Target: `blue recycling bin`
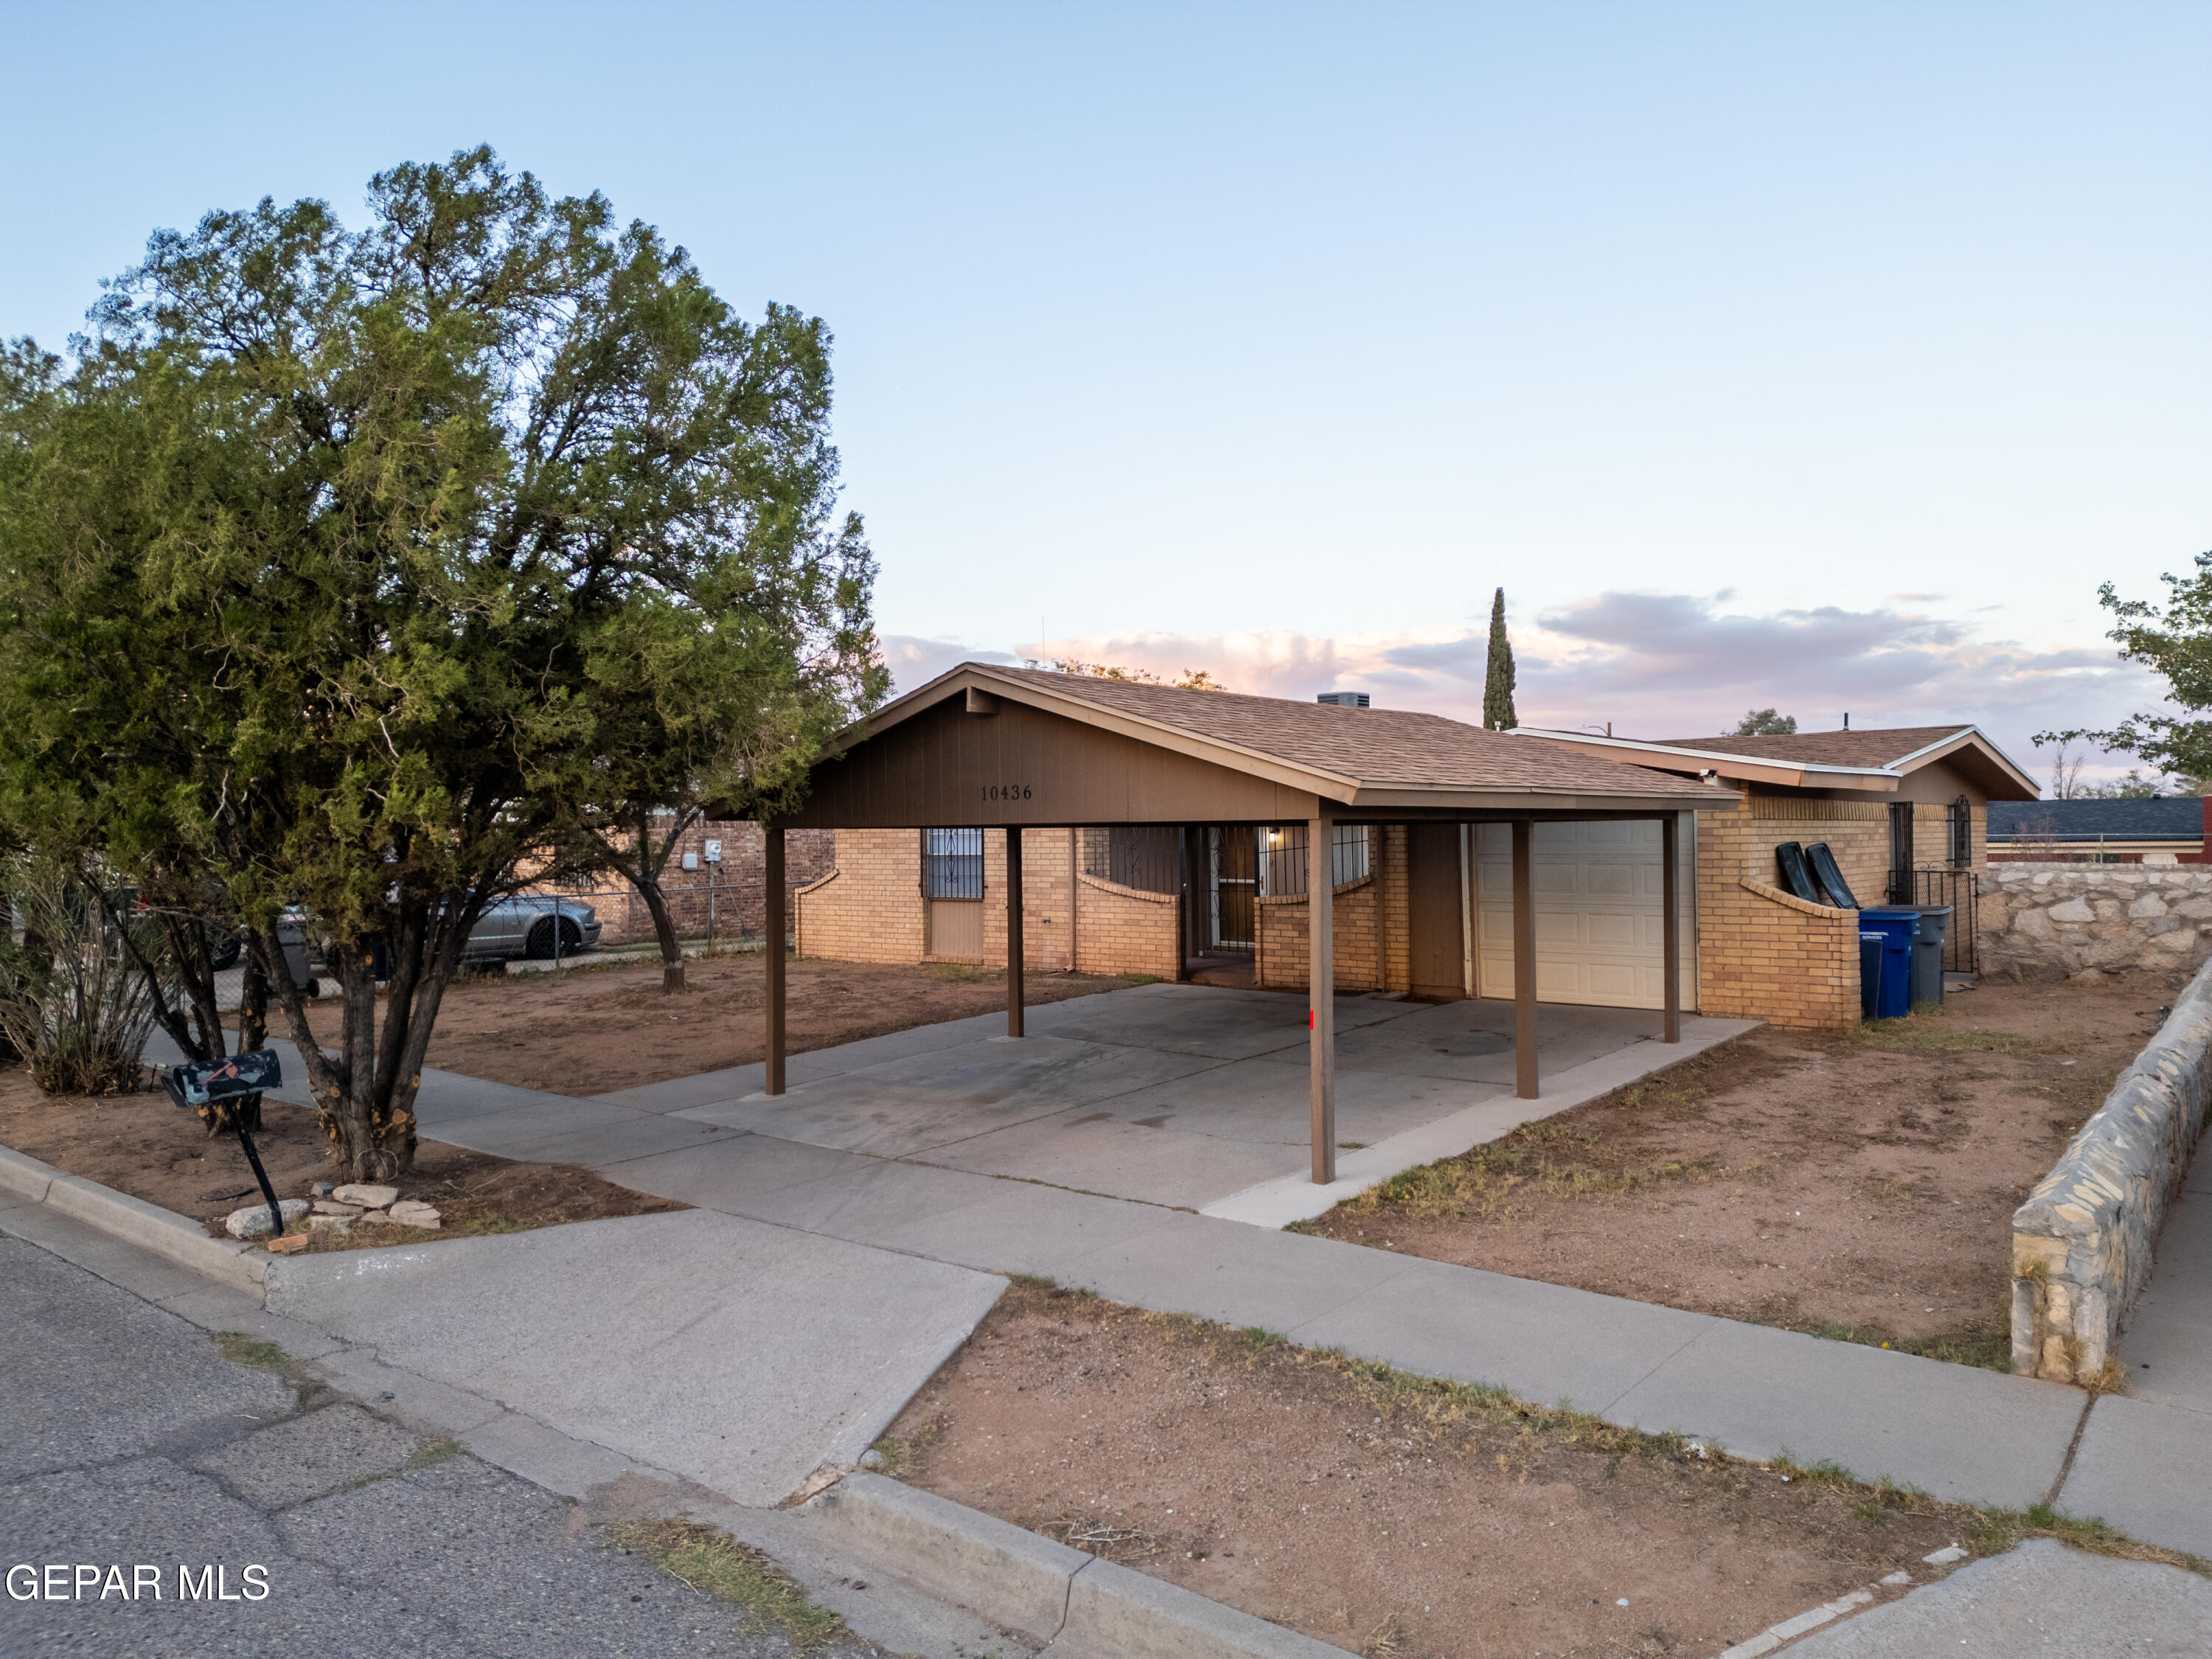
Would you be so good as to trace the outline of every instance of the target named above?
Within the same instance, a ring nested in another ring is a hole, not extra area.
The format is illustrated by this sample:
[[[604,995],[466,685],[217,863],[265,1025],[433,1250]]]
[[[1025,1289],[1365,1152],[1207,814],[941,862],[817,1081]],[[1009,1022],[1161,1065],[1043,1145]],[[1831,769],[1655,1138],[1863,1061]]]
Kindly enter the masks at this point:
[[[1876,1018],[1881,987],[1885,935],[1879,931],[1863,930],[1859,933],[1863,1019]]]
[[[1899,907],[1862,908],[1858,915],[1862,933],[1875,933],[1881,935],[1881,969],[1874,1017],[1880,1018],[1904,1018],[1911,1008],[1912,957],[1920,921],[1919,909]]]

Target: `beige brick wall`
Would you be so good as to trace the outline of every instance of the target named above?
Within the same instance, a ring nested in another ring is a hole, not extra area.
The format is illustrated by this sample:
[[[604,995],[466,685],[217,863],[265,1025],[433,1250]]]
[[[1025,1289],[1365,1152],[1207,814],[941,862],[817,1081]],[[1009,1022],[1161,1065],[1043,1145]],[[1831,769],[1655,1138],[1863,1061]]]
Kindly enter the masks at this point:
[[[1027,972],[1141,973],[1170,979],[1179,975],[1177,900],[1079,875],[1073,835],[1066,830],[1035,830],[1024,834],[1024,964]],[[798,893],[798,947],[800,954],[857,961],[908,963],[924,960],[927,947],[918,830],[836,831],[835,872]],[[983,965],[1003,969],[1007,958],[1006,831],[988,829],[984,835]]]
[[[921,899],[921,837],[915,830],[842,830],[835,831],[835,868],[828,875],[797,891],[795,945],[799,955],[854,961],[910,963],[921,960],[924,951],[923,909]]]
[[[1784,1026],[1822,1027],[1854,1024],[1860,1015],[1856,912],[1806,903],[1772,884],[1775,844],[1780,840],[1827,841],[1858,897],[1870,903],[1879,897],[1887,855],[1887,821],[1863,816],[1815,817],[1800,809],[1855,805],[1780,798],[1753,798],[1732,808],[1700,811],[1698,821],[1698,1006],[1705,1015],[1762,1018]],[[1775,815],[1779,805],[1791,810],[1787,818]]]
[[[1372,874],[1334,889],[1333,923],[1335,988],[1341,991],[1364,992],[1384,988],[1381,981],[1384,956],[1379,938],[1382,887],[1376,875]],[[1263,987],[1288,989],[1304,988],[1310,984],[1309,913],[1306,896],[1269,896],[1259,899],[1259,933],[1255,963],[1255,982]]]

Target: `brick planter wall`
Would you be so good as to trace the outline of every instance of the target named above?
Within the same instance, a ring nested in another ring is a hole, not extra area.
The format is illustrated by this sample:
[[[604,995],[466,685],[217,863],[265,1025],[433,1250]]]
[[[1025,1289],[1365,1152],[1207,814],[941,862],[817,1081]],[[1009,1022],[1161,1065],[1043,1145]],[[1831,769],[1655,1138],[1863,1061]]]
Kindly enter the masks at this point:
[[[1775,845],[1784,840],[1829,842],[1846,880],[1863,901],[1879,899],[1887,857],[1887,818],[1878,806],[1790,799],[1721,796],[1717,810],[1701,810],[1698,825],[1698,1009],[1707,1015],[1765,1019],[1780,1025],[1813,1028],[1851,1024],[1861,1018],[1857,913],[1802,901],[1773,884]]]
[[[1075,964],[1079,972],[1098,974],[1144,974],[1164,979],[1179,978],[1181,964],[1177,927],[1179,907],[1176,896],[1126,887],[1085,874],[1076,883]]]
[[[2157,1236],[2203,1134],[2212,1091],[2212,967],[2206,968],[2177,996],[2171,1015],[2013,1218],[2011,1337],[2014,1370],[2056,1382],[2100,1381],[2120,1325],[2148,1279]]]
[[[1365,993],[1382,988],[1383,957],[1378,926],[1382,895],[1376,875],[1370,875],[1334,888],[1333,925],[1335,989]],[[1270,988],[1298,989],[1310,986],[1310,925],[1307,895],[1265,896],[1258,900],[1259,935],[1255,964],[1255,983]]]

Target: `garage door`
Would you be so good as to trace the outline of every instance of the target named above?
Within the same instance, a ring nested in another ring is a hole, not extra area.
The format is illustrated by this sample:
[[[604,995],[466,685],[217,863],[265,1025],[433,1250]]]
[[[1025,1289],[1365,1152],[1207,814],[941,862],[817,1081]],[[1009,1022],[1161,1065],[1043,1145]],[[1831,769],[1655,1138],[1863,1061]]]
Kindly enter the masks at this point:
[[[1535,914],[1538,999],[1542,1001],[1657,1008],[1664,1002],[1660,825],[1652,820],[1534,825],[1531,874]],[[1479,994],[1486,997],[1513,996],[1510,828],[1490,823],[1477,828]],[[1681,995],[1685,1007],[1695,1006],[1695,932],[1692,912],[1694,837],[1686,823],[1679,841]]]

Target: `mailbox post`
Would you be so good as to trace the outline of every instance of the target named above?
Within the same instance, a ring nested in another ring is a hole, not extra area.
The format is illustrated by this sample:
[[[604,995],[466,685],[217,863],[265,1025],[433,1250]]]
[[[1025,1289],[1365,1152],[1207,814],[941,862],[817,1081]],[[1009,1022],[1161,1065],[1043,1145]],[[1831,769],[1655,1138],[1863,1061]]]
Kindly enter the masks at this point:
[[[175,1106],[189,1111],[217,1102],[256,1096],[282,1084],[280,1056],[273,1050],[264,1049],[169,1068],[162,1080]],[[230,1121],[269,1207],[274,1236],[283,1236],[282,1209],[241,1112],[233,1112]]]

